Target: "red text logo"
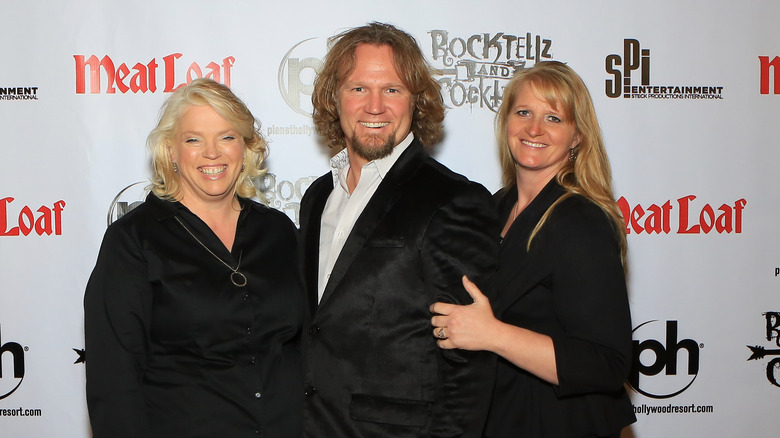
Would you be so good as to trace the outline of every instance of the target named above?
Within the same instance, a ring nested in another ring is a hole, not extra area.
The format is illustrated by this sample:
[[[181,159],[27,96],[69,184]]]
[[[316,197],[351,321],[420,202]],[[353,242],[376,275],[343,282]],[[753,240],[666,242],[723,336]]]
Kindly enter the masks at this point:
[[[231,56],[224,58],[220,63],[214,62],[208,62],[203,68],[196,62],[192,62],[186,69],[184,75],[180,77],[183,67],[176,61],[183,56],[181,53],[174,53],[162,58],[162,64],[154,58],[144,64],[139,62],[130,67],[124,62],[118,65],[107,55],[100,59],[94,55],[87,58],[83,55],[74,55],[76,72],[76,94],[82,94],[86,92],[87,76],[89,80],[91,94],[101,94],[101,80],[104,76],[106,80],[105,94],[115,94],[118,88],[120,93],[156,92],[158,88],[158,81],[162,80],[163,92],[172,92],[198,78],[205,77],[222,83],[230,87],[231,69],[235,62],[235,58]],[[162,77],[158,77],[158,70],[162,67]]]
[[[743,211],[747,201],[743,199],[716,207],[710,204],[696,202],[696,196],[690,195],[679,198],[675,202],[668,200],[661,204],[652,204],[648,206],[637,204],[632,206],[624,197],[616,200],[626,223],[626,233],[670,234],[675,224],[676,234],[707,234],[713,231],[721,234],[742,233],[743,217]]]
[[[34,211],[30,206],[24,205],[17,213],[13,213],[14,209],[10,208],[9,204],[13,203],[14,198],[10,197],[0,198],[0,236],[17,236],[21,235],[26,236],[33,232],[39,235],[62,235],[62,212],[66,204],[63,200],[56,201],[51,207],[44,205],[41,206]]]
[[[778,74],[778,69],[780,69],[780,57],[776,56],[770,61],[769,56],[759,56],[760,64],[760,94],[769,94],[770,82],[770,78],[773,79],[773,86],[774,94],[780,94],[780,74]],[[770,76],[770,66],[772,69],[772,73]]]

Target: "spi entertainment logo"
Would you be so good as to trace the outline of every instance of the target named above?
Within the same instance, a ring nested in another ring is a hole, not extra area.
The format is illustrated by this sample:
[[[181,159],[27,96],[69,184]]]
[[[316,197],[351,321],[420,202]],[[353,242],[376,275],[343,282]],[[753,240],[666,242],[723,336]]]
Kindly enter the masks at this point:
[[[681,393],[690,387],[698,376],[700,350],[704,346],[689,338],[678,340],[678,321],[666,321],[664,325],[655,319],[641,324],[633,330],[634,337],[633,346],[633,361],[627,384],[635,391],[650,398],[659,399],[671,398]]]
[[[635,39],[624,39],[622,56],[617,54],[611,54],[606,57],[605,62],[606,73],[612,77],[605,80],[605,92],[608,97],[615,98],[622,96],[626,98],[655,99],[722,99],[723,87],[703,84],[693,85],[676,85],[668,82],[652,84],[651,79],[651,60],[650,49],[641,47],[640,42]]]
[[[25,376],[25,361],[24,354],[29,348],[23,346],[16,342],[2,342],[2,334],[0,331],[0,400],[9,396],[19,388]],[[10,356],[10,361],[4,360]],[[8,366],[10,364],[10,371]]]
[[[766,376],[768,380],[772,385],[780,387],[778,380],[778,376],[780,376],[780,348],[768,349],[762,346],[751,346],[747,346],[751,351],[751,356],[746,360],[761,360],[768,356],[772,359],[767,363],[766,372]],[[770,342],[774,340],[774,346],[780,347],[780,312],[773,311],[764,313],[765,325],[765,339]],[[780,268],[776,268],[775,275],[780,275]]]
[[[25,86],[23,87],[0,87],[0,100],[18,101],[21,100],[38,100],[38,86]]]
[[[515,72],[543,60],[552,60],[552,40],[541,36],[528,33],[518,35],[501,32],[491,33],[477,33],[466,36],[451,35],[447,30],[430,30],[432,66],[442,73],[436,78],[442,87],[442,95],[447,107],[462,107],[486,109],[496,112],[501,104],[504,88]]]

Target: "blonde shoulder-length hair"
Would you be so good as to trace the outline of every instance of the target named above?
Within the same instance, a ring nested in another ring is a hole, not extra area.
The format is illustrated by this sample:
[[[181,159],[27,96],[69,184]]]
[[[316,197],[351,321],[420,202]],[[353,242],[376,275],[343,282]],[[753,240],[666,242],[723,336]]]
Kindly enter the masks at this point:
[[[613,195],[611,169],[590,93],[579,75],[570,67],[558,61],[537,62],[532,68],[520,70],[505,87],[503,99],[496,118],[496,133],[502,172],[502,181],[505,186],[512,186],[517,183],[516,164],[509,148],[506,131],[508,120],[514,108],[515,99],[522,84],[530,82],[539,96],[552,106],[563,112],[574,124],[577,132],[581,138],[581,142],[572,152],[573,159],[564,163],[556,176],[557,182],[567,191],[545,213],[530,235],[528,245],[544,224],[554,208],[565,199],[575,194],[582,196],[599,206],[613,223],[621,254],[621,258],[625,268],[626,250],[627,246],[626,241],[624,220]]]
[[[213,80],[201,77],[176,90],[163,104],[159,121],[147,138],[147,146],[152,154],[153,170],[151,189],[154,194],[163,199],[175,200],[181,190],[181,184],[170,157],[169,150],[180,120],[185,111],[192,106],[207,105],[211,107],[231,125],[242,137],[245,145],[244,170],[238,178],[235,189],[237,195],[244,198],[251,198],[260,196],[252,179],[264,173],[262,166],[268,151],[267,143],[260,131],[261,124],[252,114],[242,100],[237,97],[228,87]]]

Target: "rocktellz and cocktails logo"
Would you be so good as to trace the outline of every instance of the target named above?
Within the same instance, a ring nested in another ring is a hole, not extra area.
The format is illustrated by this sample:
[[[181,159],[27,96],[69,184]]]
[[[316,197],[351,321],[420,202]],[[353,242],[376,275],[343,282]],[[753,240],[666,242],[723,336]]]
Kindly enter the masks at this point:
[[[606,95],[611,98],[623,97],[628,98],[655,99],[722,99],[723,87],[706,84],[690,85],[680,85],[666,82],[653,84],[650,79],[651,65],[650,49],[642,48],[639,41],[635,39],[625,39],[623,46],[623,55],[611,54],[606,57],[606,73],[612,76],[605,81]],[[639,78],[639,83],[633,82],[637,74]]]
[[[539,60],[552,60],[552,40],[533,34],[515,35],[502,32],[474,34],[466,37],[452,36],[445,30],[430,30],[430,53],[432,66],[441,73],[435,76],[442,87],[442,95],[448,107],[463,107],[488,109],[495,112],[501,104],[504,86],[517,70],[528,67]],[[327,51],[327,40],[323,38],[308,38],[297,43],[284,55],[278,70],[278,84],[280,92],[286,103],[296,112],[308,116],[312,114],[311,99],[314,79],[321,68],[323,58]],[[296,126],[279,128],[279,134],[291,132],[310,134]],[[427,45],[421,43],[424,52]]]
[[[780,387],[780,382],[777,380],[780,375],[780,348],[772,348],[768,349],[760,345],[752,346],[747,346],[751,351],[751,356],[746,360],[761,360],[768,357],[771,358],[767,364],[766,369],[766,376],[768,380],[772,385]],[[764,313],[766,340],[770,342],[774,340],[774,346],[780,347],[780,312],[773,311]],[[780,267],[775,270],[775,276],[780,275]]]
[[[539,61],[553,59],[552,50],[552,40],[529,33],[518,35],[503,32],[493,33],[479,33],[464,37],[451,35],[445,30],[429,30],[431,43],[430,47],[433,67],[439,69],[441,74],[437,79],[442,86],[442,95],[448,107],[464,107],[486,109],[496,112],[502,101],[504,87],[516,71],[530,66]]]
[[[226,57],[219,61],[213,61],[206,63],[203,67],[197,62],[191,62],[182,75],[183,66],[177,61],[184,55],[180,53],[174,53],[163,57],[161,62],[154,58],[145,63],[137,62],[130,67],[126,62],[116,63],[110,56],[106,55],[99,59],[97,56],[73,55],[75,61],[76,89],[76,94],[85,94],[87,87],[87,77],[90,83],[89,92],[93,94],[114,94],[118,91],[123,94],[129,91],[133,93],[157,92],[161,85],[163,92],[172,92],[198,78],[206,77],[230,86],[231,76],[231,69],[235,62],[235,58],[231,56]],[[104,76],[106,80],[106,87],[101,89],[101,80]]]

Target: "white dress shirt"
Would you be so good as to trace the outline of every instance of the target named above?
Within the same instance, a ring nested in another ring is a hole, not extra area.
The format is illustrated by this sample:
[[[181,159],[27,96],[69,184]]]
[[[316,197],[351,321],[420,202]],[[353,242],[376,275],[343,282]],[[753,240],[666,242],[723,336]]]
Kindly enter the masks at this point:
[[[359,180],[354,192],[350,194],[347,185],[347,177],[349,170],[349,160],[346,148],[329,160],[333,177],[334,187],[326,202],[321,220],[321,225],[319,253],[318,290],[318,303],[322,298],[325,288],[337,259],[356,221],[375,192],[381,182],[400,156],[411,143],[414,137],[411,131],[405,139],[394,148],[390,155],[383,158],[368,162],[362,168]]]

